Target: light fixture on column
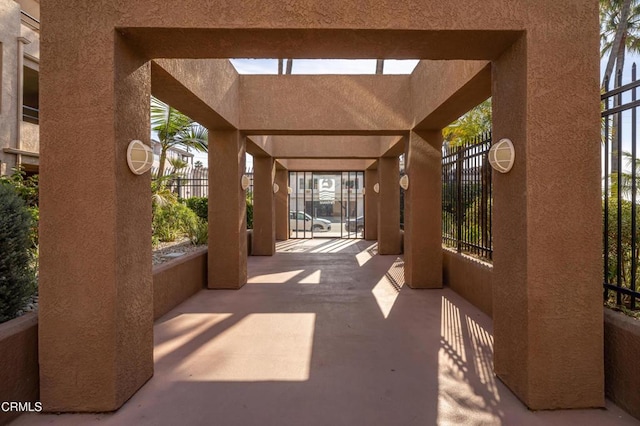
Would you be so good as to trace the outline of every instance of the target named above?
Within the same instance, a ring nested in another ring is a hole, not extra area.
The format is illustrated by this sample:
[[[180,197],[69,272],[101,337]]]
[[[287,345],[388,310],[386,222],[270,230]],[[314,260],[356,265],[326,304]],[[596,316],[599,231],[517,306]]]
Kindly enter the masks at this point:
[[[293,189],[291,187],[287,187],[287,192],[289,195],[293,193]]]
[[[247,189],[248,188],[250,184],[250,180],[248,176],[243,174],[241,178],[241,187],[243,191]]]
[[[273,183],[273,192],[274,194],[278,192],[279,190],[279,185],[277,183]]]
[[[512,141],[505,138],[494,144],[490,149],[488,155],[488,160],[493,168],[501,173],[506,173],[510,171],[513,166],[515,158],[515,150]]]
[[[379,193],[380,187],[379,188],[379,183],[375,183],[373,187],[373,189],[375,193]]]
[[[127,150],[127,163],[133,174],[141,175],[150,170],[152,166],[154,156],[153,151],[150,147],[139,140],[132,140],[129,144]]]
[[[364,187],[362,190],[362,194],[363,196],[366,195],[366,190]]]
[[[405,175],[401,177],[399,183],[400,187],[404,190],[408,190],[409,184],[409,179],[408,175]]]

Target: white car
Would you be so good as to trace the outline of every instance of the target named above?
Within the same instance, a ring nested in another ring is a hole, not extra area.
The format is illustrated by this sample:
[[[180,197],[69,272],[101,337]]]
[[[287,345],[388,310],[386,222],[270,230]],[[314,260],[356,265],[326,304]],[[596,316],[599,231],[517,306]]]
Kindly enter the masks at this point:
[[[317,218],[313,218],[309,215],[303,212],[299,211],[298,212],[290,211],[290,230],[304,230],[308,231],[312,230],[318,232],[326,232],[331,230],[331,222],[325,219]]]

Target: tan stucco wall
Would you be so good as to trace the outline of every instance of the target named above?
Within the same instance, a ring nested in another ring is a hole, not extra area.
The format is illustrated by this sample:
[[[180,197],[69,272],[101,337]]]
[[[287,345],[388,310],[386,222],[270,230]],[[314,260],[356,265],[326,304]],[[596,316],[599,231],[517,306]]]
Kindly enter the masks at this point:
[[[444,283],[477,307],[487,315],[492,316],[492,307],[493,303],[491,282],[492,276],[492,266],[472,257],[462,254],[457,253],[449,249],[443,248],[443,265],[442,270]]]
[[[21,36],[28,40],[30,42],[24,46],[24,53],[26,57],[32,60],[39,60],[40,56],[40,34],[32,29],[27,27],[26,25],[22,24],[20,29],[21,33]]]
[[[608,398],[640,420],[640,363],[638,359],[640,352],[640,320],[628,317],[621,313],[605,309],[604,317],[605,323],[604,333],[605,363],[605,376],[606,394]]]
[[[240,127],[249,133],[268,134],[277,134],[282,131],[323,133],[332,130],[344,131],[348,134],[353,132],[402,131],[410,126],[410,103],[406,101],[409,97],[410,81],[409,76],[385,76],[383,85],[376,76],[349,76],[254,75],[240,77],[241,106]]]
[[[598,2],[541,0],[533,2],[502,0],[403,1],[390,8],[385,1],[365,5],[337,0],[297,2],[293,9],[284,1],[263,2],[186,0],[178,4],[147,0],[124,4],[101,0],[90,2],[53,0],[43,3],[42,83],[43,137],[41,257],[42,291],[41,363],[44,373],[43,397],[52,409],[115,409],[151,375],[150,325],[132,306],[148,306],[151,271],[146,269],[147,235],[137,229],[148,229],[148,178],[132,178],[125,169],[124,148],[131,138],[148,139],[149,58],[250,57],[375,57],[492,60],[495,138],[511,137],[516,147],[516,165],[510,174],[495,178],[495,208],[494,321],[497,375],[531,408],[603,406],[602,328],[600,282],[601,259],[600,204],[598,53]],[[238,288],[247,281],[242,200],[237,186],[244,169],[244,141],[241,131],[274,133],[377,134],[408,132],[416,120],[405,115],[414,103],[406,91],[388,89],[396,79],[387,76],[303,78],[299,76],[262,76],[241,81],[251,94],[241,95],[240,129],[217,134],[227,147],[212,149],[211,159],[221,164],[211,179],[227,189],[212,193],[212,198],[228,200],[228,209],[212,216],[224,231],[225,251],[210,244],[210,287]],[[381,205],[386,212],[393,208],[384,194],[397,190],[397,178],[382,166]],[[400,239],[390,220],[378,226],[380,242]],[[73,364],[84,383],[73,388],[60,366]],[[85,171],[60,167],[73,159],[104,166]],[[89,336],[99,342],[95,347],[82,346],[78,353],[68,353],[69,342],[84,342]],[[100,382],[104,392],[88,402],[85,395]],[[561,296],[571,287],[574,303],[567,309]],[[63,205],[55,200],[75,198],[71,194],[84,194],[81,200]],[[67,298],[84,307],[69,306],[58,315]],[[78,133],[85,135],[81,142],[67,137]],[[456,105],[447,105],[448,114],[458,113]],[[96,353],[103,355],[100,366],[93,363]],[[86,276],[93,276],[95,285],[86,286]],[[81,214],[69,215],[68,204]],[[100,287],[101,300],[92,297]],[[577,333],[586,326],[592,333]],[[574,92],[576,96],[554,96]]]
[[[207,281],[207,248],[205,247],[176,259],[159,265],[153,268],[153,311],[154,321],[194,294],[206,287]]]
[[[32,312],[10,321],[0,324],[0,403],[5,401],[36,402],[39,398],[38,349],[38,313]],[[5,412],[0,409],[0,425],[3,425],[22,414],[18,412]]]
[[[483,61],[421,61],[411,75],[411,96],[413,112],[413,124],[416,129],[442,129],[458,118],[462,113],[467,111],[486,99],[491,95],[491,72],[490,63]]]
[[[39,137],[39,125],[23,121],[21,123],[21,138],[22,142],[21,149],[27,151],[35,153],[39,153],[40,148]]]
[[[189,60],[155,59],[152,64],[152,93],[159,98],[208,128],[230,128],[238,126],[239,116],[239,80],[237,72],[228,60],[215,59]]]

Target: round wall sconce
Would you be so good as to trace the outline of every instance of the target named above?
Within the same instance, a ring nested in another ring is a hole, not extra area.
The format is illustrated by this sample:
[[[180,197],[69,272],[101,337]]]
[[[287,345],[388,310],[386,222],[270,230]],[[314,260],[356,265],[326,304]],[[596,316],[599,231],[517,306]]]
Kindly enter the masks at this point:
[[[132,140],[129,144],[127,150],[127,164],[132,172],[137,175],[141,175],[150,170],[152,166],[154,156],[153,151],[150,147],[139,140]]]
[[[505,138],[494,144],[489,150],[488,157],[489,162],[494,169],[501,173],[507,173],[512,169],[515,158],[515,150],[512,141]]]
[[[374,184],[373,189],[375,193],[379,193],[380,187],[379,188],[379,183],[375,183],[377,184]]]
[[[274,183],[273,186],[273,192],[274,194],[278,192],[279,190],[279,185],[276,183]]]
[[[241,180],[241,187],[243,191],[247,189],[248,188],[250,184],[250,180],[248,176],[246,175],[242,175]]]
[[[287,192],[290,196],[293,192],[293,189],[291,187],[287,187]]]
[[[400,187],[404,190],[408,190],[409,184],[409,177],[406,175],[405,175],[400,178],[399,183]]]

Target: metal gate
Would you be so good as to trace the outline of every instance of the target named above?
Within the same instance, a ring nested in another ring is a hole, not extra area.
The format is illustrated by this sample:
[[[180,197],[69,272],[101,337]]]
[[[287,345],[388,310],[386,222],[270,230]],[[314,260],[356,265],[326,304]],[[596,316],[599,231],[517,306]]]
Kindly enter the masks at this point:
[[[289,172],[289,186],[291,190],[289,197],[289,230],[291,238],[333,238],[360,239],[364,237],[365,218],[364,213],[364,172]]]

